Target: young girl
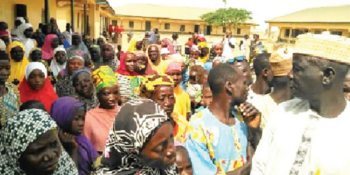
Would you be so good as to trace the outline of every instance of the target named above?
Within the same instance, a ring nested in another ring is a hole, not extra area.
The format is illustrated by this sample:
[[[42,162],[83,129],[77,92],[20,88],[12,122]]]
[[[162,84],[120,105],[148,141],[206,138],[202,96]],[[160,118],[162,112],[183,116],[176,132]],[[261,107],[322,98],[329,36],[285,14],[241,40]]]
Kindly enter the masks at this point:
[[[192,165],[187,151],[185,147],[180,144],[175,143],[176,149],[176,165],[177,171],[179,175],[192,175],[193,173],[192,169]]]
[[[51,116],[56,122],[59,128],[59,138],[63,146],[70,156],[76,162],[78,166],[78,170],[80,175],[89,175],[93,169],[93,165],[98,155],[95,149],[89,140],[85,136],[81,135],[84,128],[85,120],[85,115],[86,111],[85,104],[71,97],[64,97],[55,101],[53,105],[52,104]]]

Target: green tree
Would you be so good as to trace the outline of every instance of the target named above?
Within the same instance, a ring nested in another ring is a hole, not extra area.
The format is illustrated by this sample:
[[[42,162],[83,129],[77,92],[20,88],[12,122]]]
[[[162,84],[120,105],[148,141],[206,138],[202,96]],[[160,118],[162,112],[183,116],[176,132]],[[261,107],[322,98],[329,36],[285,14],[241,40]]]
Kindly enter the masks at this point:
[[[210,12],[205,14],[201,16],[201,19],[211,25],[216,26],[221,26],[226,27],[229,29],[236,29],[237,26],[246,24],[246,20],[252,19],[252,14],[251,12],[244,9],[228,8],[220,8],[214,12]]]

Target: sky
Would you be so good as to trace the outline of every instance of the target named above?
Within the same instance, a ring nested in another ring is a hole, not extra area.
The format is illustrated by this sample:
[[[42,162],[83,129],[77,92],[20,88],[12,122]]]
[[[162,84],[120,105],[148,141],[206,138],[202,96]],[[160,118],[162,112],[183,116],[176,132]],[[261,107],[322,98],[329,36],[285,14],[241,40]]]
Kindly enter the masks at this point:
[[[308,8],[317,7],[329,6],[346,5],[350,5],[350,0],[227,0],[226,7],[243,8],[247,10],[252,12],[252,16],[254,21],[259,25],[258,29],[265,29],[269,26],[264,21],[268,20],[291,13]],[[108,0],[112,7],[122,6],[128,3],[153,4],[159,5],[176,6],[196,7],[207,8],[211,8],[216,9],[225,7],[225,4],[220,0]]]

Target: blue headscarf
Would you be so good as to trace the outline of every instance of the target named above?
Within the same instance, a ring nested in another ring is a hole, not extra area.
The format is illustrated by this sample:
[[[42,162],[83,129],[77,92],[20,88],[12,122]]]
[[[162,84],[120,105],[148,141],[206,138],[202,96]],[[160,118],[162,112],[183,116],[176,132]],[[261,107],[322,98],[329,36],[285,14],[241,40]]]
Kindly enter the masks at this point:
[[[58,36],[63,36],[65,40],[64,39],[63,45],[65,49],[69,48],[70,46],[70,45],[68,41],[65,36],[61,33],[58,33],[57,36],[60,37]]]
[[[90,74],[91,74],[89,70],[85,69],[81,69],[74,71],[72,74],[72,78],[73,78],[79,74],[79,73],[84,72]]]

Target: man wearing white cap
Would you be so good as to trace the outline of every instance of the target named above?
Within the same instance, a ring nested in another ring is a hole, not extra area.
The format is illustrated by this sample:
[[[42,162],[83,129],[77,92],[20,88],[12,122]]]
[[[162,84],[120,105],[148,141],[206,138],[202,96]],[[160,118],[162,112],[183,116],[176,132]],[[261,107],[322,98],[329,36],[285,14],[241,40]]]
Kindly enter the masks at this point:
[[[350,141],[347,139],[350,132],[350,106],[349,102],[345,100],[343,93],[343,86],[344,78],[349,68],[350,62],[350,39],[334,35],[327,33],[315,35],[309,33],[299,36],[294,49],[292,74],[290,74],[291,81],[291,85],[295,99],[280,104],[270,117],[263,131],[263,135],[257,148],[253,161],[251,175],[345,175],[350,174]]]

